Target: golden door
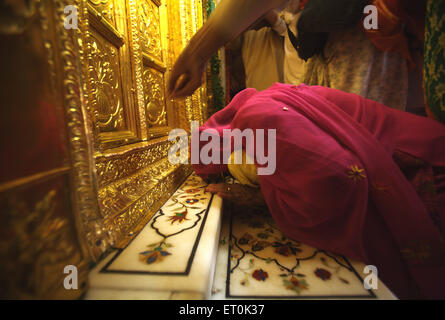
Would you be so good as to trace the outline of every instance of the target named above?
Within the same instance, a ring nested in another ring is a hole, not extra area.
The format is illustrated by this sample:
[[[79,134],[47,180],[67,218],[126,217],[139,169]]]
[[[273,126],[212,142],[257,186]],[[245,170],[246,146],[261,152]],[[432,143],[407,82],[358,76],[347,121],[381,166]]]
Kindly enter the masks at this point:
[[[125,246],[137,233],[192,170],[189,165],[173,165],[168,161],[167,152],[173,142],[168,141],[168,134],[172,128],[182,128],[189,131],[192,119],[202,123],[206,116],[206,91],[204,86],[187,99],[171,100],[166,97],[166,83],[171,68],[179,53],[203,22],[203,4],[201,0],[23,0],[4,5],[0,19],[0,35],[2,39],[1,60],[2,65],[1,86],[2,113],[1,117],[2,160],[0,186],[1,223],[0,252],[0,296],[16,298],[71,298],[80,296],[85,290],[89,262],[98,260],[111,248]],[[68,290],[63,287],[65,265],[78,267],[79,290]]]

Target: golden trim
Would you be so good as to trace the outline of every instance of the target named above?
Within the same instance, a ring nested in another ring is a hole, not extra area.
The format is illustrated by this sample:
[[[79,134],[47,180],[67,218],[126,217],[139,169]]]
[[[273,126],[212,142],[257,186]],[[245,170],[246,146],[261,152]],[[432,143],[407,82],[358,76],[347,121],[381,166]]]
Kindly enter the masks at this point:
[[[163,73],[167,70],[167,68],[165,64],[161,61],[151,56],[144,52],[142,53],[144,66],[151,67]]]
[[[128,233],[134,234],[151,216],[170,195],[191,170],[191,166],[174,166],[168,163],[167,154],[172,142],[168,141],[167,135],[170,128],[179,127],[189,130],[191,120],[202,121],[203,89],[199,90],[192,99],[165,100],[165,111],[167,115],[167,126],[149,127],[145,107],[149,97],[145,97],[143,78],[144,64],[163,73],[164,88],[172,66],[183,47],[202,22],[202,7],[196,8],[201,2],[189,0],[155,2],[159,9],[159,24],[162,49],[162,61],[142,51],[139,23],[140,19],[137,0],[115,0],[115,27],[106,19],[97,15],[97,11],[85,0],[75,0],[79,13],[79,29],[74,31],[63,29],[63,7],[71,0],[54,1],[58,17],[56,30],[57,46],[60,50],[60,68],[55,71],[61,79],[58,91],[62,91],[65,108],[73,169],[72,173],[74,190],[73,201],[79,222],[79,230],[84,235],[91,257],[96,260],[111,247],[128,242]],[[95,123],[93,80],[90,76],[96,57],[91,54],[90,31],[95,30],[109,42],[103,44],[118,47],[122,89],[127,125],[126,130],[107,132],[99,132]],[[193,24],[188,23],[187,19],[193,19]]]
[[[121,240],[115,244],[115,248],[124,248],[148,222],[157,211],[168,199],[177,188],[188,176],[192,172],[191,167],[187,166],[180,166],[169,172],[165,172],[164,175],[160,177],[159,181],[151,190],[132,205],[129,209],[113,219],[114,220],[107,221],[107,225],[112,227],[113,233]],[[139,217],[141,219],[135,219],[135,217]]]
[[[137,142],[139,140],[137,136],[131,131],[126,130],[128,131],[110,132],[105,132],[99,133],[99,137],[98,138],[99,142],[104,149],[108,149]]]
[[[100,13],[88,2],[87,5],[89,16],[90,25],[97,29],[104,36],[112,43],[117,47],[121,47],[124,43],[124,38],[122,34],[117,30],[103,17],[101,13]]]
[[[168,150],[172,144],[167,138],[163,138],[153,141],[136,144],[131,146],[131,149],[122,147],[111,150],[104,154],[96,156],[96,167],[99,187],[103,187],[116,180],[128,177],[140,170],[166,157]]]
[[[135,0],[129,0],[128,4],[129,8],[129,25],[131,30],[129,31],[130,57],[134,70],[132,77],[133,83],[132,92],[134,96],[135,105],[139,134],[142,141],[146,141],[148,137],[147,134],[147,128],[145,120],[146,117],[145,112],[145,107],[143,83],[142,79],[143,65],[141,54],[142,56],[142,51],[138,29],[138,20],[137,5]]]
[[[171,130],[171,128],[169,127],[159,127],[155,128],[150,128],[149,131],[149,137],[152,138],[156,138],[161,136],[165,136],[168,135]]]
[[[23,187],[24,185],[28,186],[35,183],[42,182],[61,175],[69,173],[71,169],[70,167],[62,167],[54,169],[43,172],[20,178],[1,184],[0,185],[0,193],[14,191],[18,188]]]
[[[67,126],[67,130],[72,166],[71,177],[73,189],[72,197],[73,209],[76,215],[76,220],[79,230],[86,242],[90,254],[93,259],[98,259],[108,247],[109,241],[101,220],[96,195],[93,175],[94,163],[91,144],[92,136],[86,129],[84,117],[86,107],[83,92],[84,88],[81,84],[82,77],[80,71],[85,64],[83,57],[84,50],[82,36],[86,31],[87,25],[85,0],[66,0],[64,1],[53,1],[55,20],[56,43],[59,49],[58,56],[61,73],[64,78],[61,82],[61,89],[63,96],[63,103],[65,107]],[[74,30],[68,30],[64,28],[64,6],[74,4],[78,9],[79,19],[79,28]]]

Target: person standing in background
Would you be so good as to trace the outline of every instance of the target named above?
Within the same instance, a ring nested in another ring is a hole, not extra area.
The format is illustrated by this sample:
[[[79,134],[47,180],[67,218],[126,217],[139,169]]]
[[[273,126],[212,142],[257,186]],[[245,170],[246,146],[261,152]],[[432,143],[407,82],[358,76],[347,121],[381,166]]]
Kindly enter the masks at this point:
[[[260,22],[255,24],[252,28],[241,35],[241,53],[245,72],[246,84],[246,88],[254,88],[260,91],[267,89],[276,82],[283,82],[283,65],[284,57],[283,40],[274,30],[280,22],[276,11],[270,11]]]
[[[303,1],[297,0],[290,0],[285,10],[278,13],[275,9],[267,13],[261,21],[256,23],[247,31],[226,46],[230,56],[230,67],[231,89],[235,94],[245,88],[254,88],[260,91],[267,89],[276,82],[292,84],[296,85],[301,84],[304,76],[305,66],[305,61],[301,59],[293,46],[289,37],[288,28],[296,35],[296,25],[300,14]],[[240,63],[240,55],[242,59],[242,66]],[[241,87],[240,83],[246,84]],[[234,97],[233,92],[230,97]]]
[[[281,12],[275,29],[284,39],[284,68],[283,73],[284,79],[284,83],[298,85],[302,83],[303,81],[305,69],[305,61],[299,57],[297,50],[294,47],[290,39],[288,29],[298,38],[297,23],[306,0],[291,0],[286,9]]]
[[[397,52],[379,50],[367,36],[363,29],[363,10],[368,1],[353,1],[339,0],[326,2],[319,0],[309,0],[304,7],[297,25],[299,44],[299,53],[302,58],[308,58],[302,82],[311,85],[320,85],[356,94],[381,103],[395,109],[405,110],[407,102],[408,88],[408,68],[405,58]]]
[[[197,31],[176,61],[169,78],[168,85],[169,98],[177,98],[191,95],[201,85],[206,65],[212,55],[221,47],[225,45],[237,37],[259,19],[272,10],[281,10],[286,6],[288,1],[284,0],[225,0],[220,2],[204,25]]]
[[[406,62],[408,70],[408,87],[406,111],[424,116],[426,115],[423,87],[423,60],[425,36],[425,26],[426,4],[426,0],[373,0],[371,3],[378,9],[378,29],[363,29],[367,36],[378,50],[384,52],[391,52],[398,53]]]
[[[271,11],[259,19],[243,33],[225,46],[226,65],[228,72],[229,81],[230,99],[234,97],[237,93],[246,88],[254,88],[259,91],[265,90],[277,82],[283,82],[283,62],[284,58],[283,39],[278,35],[281,25],[281,21],[275,11]]]

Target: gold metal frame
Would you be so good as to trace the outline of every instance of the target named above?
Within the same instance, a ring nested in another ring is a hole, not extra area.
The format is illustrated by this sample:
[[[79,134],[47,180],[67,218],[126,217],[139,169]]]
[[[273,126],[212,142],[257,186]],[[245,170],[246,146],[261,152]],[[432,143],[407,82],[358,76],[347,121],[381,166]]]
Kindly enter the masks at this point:
[[[127,25],[118,25],[119,18],[115,19],[116,28],[98,12],[94,12],[90,0],[84,0],[79,3],[82,9],[83,17],[79,42],[83,44],[83,56],[80,60],[82,71],[83,102],[85,126],[90,129],[86,134],[90,143],[89,150],[94,150],[92,162],[95,170],[93,178],[98,210],[93,227],[86,228],[89,249],[95,259],[110,247],[123,247],[132,239],[182,181],[191,171],[190,166],[171,165],[167,159],[167,153],[170,146],[167,135],[172,128],[190,129],[190,121],[195,120],[203,122],[206,105],[204,88],[199,89],[192,98],[177,100],[166,99],[165,90],[169,73],[177,57],[193,34],[203,24],[202,9],[202,2],[195,0],[168,1],[150,0],[130,0],[126,1],[114,0],[114,5],[118,2],[125,5]],[[127,51],[122,53],[127,70],[120,70],[124,74],[132,73],[125,89],[128,117],[132,122],[129,126],[133,135],[123,132],[97,133],[94,122],[95,111],[91,104],[94,93],[91,89],[90,70],[85,69],[85,62],[96,58],[90,54],[89,34],[91,20],[94,29],[102,21],[104,25],[100,30],[114,35],[110,45],[116,46],[121,38]],[[143,5],[150,6],[149,14],[156,14],[156,17],[142,14]],[[155,30],[151,33],[145,33],[141,25]],[[151,117],[149,105],[155,106],[155,114]],[[99,3],[106,5],[107,1],[103,0]]]
[[[69,162],[65,166],[0,184],[0,200],[5,199],[14,212],[42,219],[29,233],[55,250],[23,252],[17,261],[10,257],[10,263],[33,263],[32,267],[35,272],[29,274],[35,286],[48,283],[40,292],[28,293],[17,286],[14,296],[32,298],[75,298],[85,291],[89,261],[98,260],[111,248],[125,246],[137,233],[191,172],[189,165],[173,165],[168,161],[167,152],[172,143],[168,139],[168,132],[173,128],[189,129],[191,120],[203,121],[206,110],[206,88],[201,88],[189,99],[169,100],[165,94],[166,83],[175,60],[193,34],[203,23],[202,1],[197,0],[36,0],[32,3],[36,10],[38,32],[44,40],[51,93],[64,115],[67,148],[69,152]],[[27,205],[21,190],[37,186],[51,179],[64,179],[69,192],[65,193],[51,190],[38,201]],[[75,264],[79,269],[79,278],[82,285],[79,291],[65,290],[62,285],[65,275],[57,270],[65,264]],[[64,29],[65,15],[64,8],[73,4],[78,10],[78,29]],[[69,203],[66,216],[55,216],[51,208],[60,199]],[[158,34],[144,33],[144,24],[157,22]],[[152,6],[155,17],[141,13],[143,3]],[[40,238],[47,233],[57,236],[54,241]],[[160,44],[153,53],[149,43]],[[41,273],[48,268],[57,271],[50,274]],[[52,267],[44,261],[58,261]],[[69,258],[60,252],[70,252]]]

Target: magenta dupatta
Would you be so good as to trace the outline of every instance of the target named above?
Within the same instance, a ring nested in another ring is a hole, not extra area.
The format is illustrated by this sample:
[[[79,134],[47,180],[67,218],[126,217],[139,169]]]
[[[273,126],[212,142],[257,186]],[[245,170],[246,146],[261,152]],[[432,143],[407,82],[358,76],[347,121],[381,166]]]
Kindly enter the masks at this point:
[[[376,102],[329,88],[276,84],[267,90],[260,92],[250,88],[238,94],[228,106],[210,118],[200,129],[213,128],[221,135],[223,129],[277,129],[277,170],[272,176],[260,176],[261,188],[273,218],[282,231],[291,238],[321,249],[327,250],[377,266],[380,278],[401,298],[445,298],[445,247],[441,230],[445,230],[445,198],[439,191],[437,199],[438,215],[434,222],[421,198],[394,161],[392,155],[396,150],[425,161],[434,168],[445,168],[445,126],[435,121],[388,108]],[[225,165],[195,165],[196,172],[202,176],[227,170]]]

